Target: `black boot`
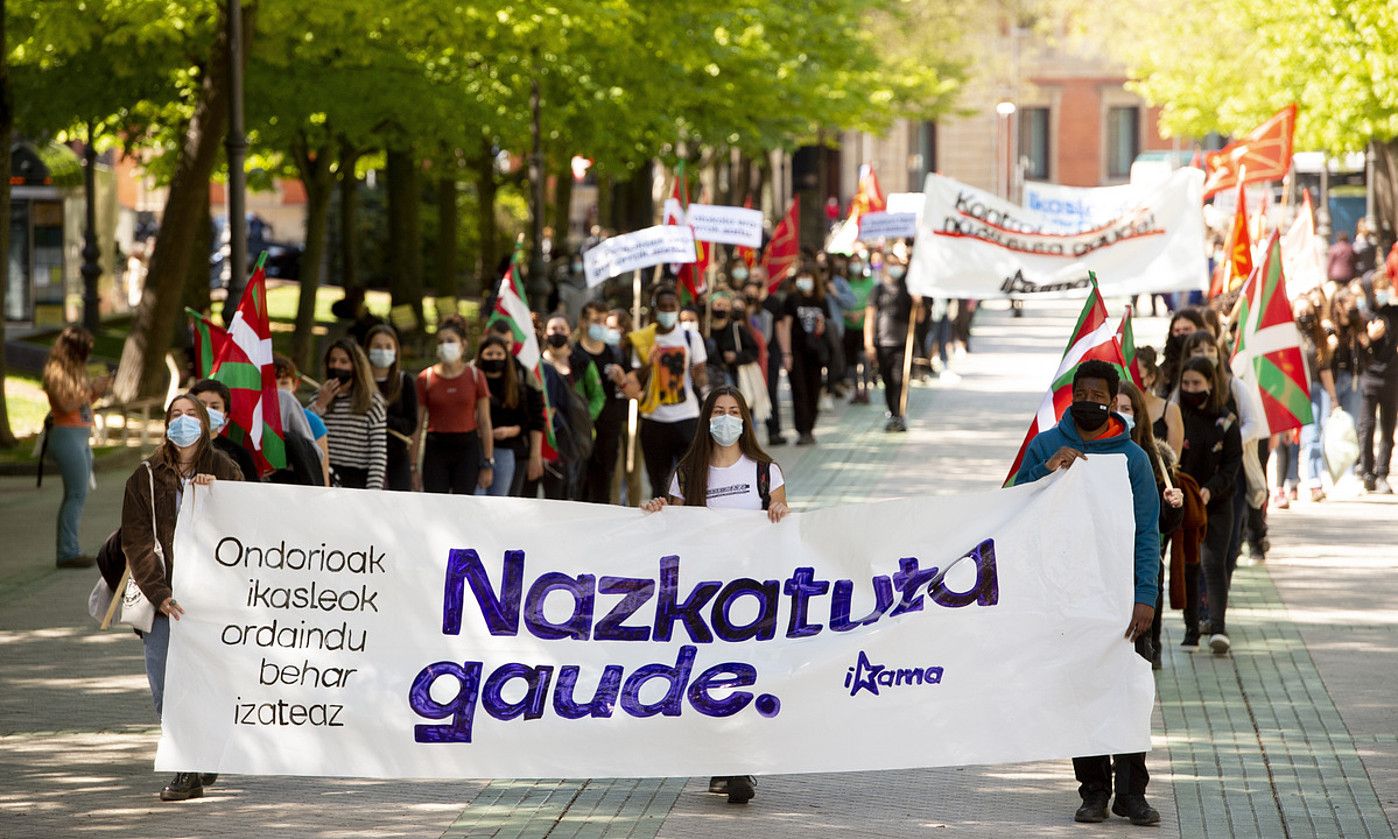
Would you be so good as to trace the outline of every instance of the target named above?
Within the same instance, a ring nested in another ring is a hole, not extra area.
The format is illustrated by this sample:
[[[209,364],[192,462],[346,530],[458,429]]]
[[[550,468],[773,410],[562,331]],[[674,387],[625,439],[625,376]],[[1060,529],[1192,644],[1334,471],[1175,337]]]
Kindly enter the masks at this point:
[[[1082,823],[1101,823],[1107,819],[1107,807],[1110,796],[1104,792],[1088,792],[1083,794],[1083,803],[1077,810],[1075,814],[1075,821]]]
[[[755,778],[748,775],[742,776],[731,776],[727,778],[728,804],[745,804],[755,796]]]
[[[728,777],[724,776],[712,776],[708,788],[708,793],[721,794],[726,794],[728,790]]]
[[[1129,819],[1133,825],[1146,826],[1159,824],[1160,820],[1160,813],[1149,805],[1143,795],[1127,797],[1118,796],[1112,806],[1112,813]]]
[[[201,797],[203,793],[203,786],[198,773],[188,773],[182,772],[176,774],[170,783],[163,788],[160,794],[161,801],[181,801]]]
[[[199,776],[202,787],[209,787],[215,784],[218,778],[218,773],[201,773]]]

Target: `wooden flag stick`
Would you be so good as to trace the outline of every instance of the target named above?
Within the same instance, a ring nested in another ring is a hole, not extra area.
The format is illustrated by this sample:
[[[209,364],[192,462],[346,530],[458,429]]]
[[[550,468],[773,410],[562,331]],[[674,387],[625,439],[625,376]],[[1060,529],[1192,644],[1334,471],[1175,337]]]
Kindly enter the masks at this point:
[[[922,297],[913,295],[911,304],[907,335],[905,341],[905,352],[902,367],[902,384],[899,404],[901,417],[906,418],[910,387],[910,382],[916,329],[916,325],[920,321]]]
[[[129,566],[124,570],[121,578],[116,588],[103,620],[100,625],[100,629],[104,631],[109,628],[113,620],[117,608],[124,598],[124,593],[127,583],[130,578],[130,571]]]

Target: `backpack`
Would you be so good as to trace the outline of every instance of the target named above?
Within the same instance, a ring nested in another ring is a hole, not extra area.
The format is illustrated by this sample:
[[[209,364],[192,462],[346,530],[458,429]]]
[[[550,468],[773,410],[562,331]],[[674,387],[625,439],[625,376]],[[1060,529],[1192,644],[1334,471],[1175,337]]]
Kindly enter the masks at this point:
[[[546,388],[551,405],[554,409],[553,428],[560,458],[566,463],[585,463],[591,455],[593,447],[593,425],[587,404],[563,376],[554,371],[549,364],[545,369]]]
[[[283,439],[287,462],[287,467],[274,472],[266,479],[272,483],[311,486],[322,486],[324,482],[321,464],[321,452],[314,442],[299,434],[288,432]]]
[[[761,503],[761,509],[765,511],[769,510],[771,499],[771,462],[758,462],[757,467],[757,489]],[[683,473],[676,470],[675,475],[681,494],[685,494]]]

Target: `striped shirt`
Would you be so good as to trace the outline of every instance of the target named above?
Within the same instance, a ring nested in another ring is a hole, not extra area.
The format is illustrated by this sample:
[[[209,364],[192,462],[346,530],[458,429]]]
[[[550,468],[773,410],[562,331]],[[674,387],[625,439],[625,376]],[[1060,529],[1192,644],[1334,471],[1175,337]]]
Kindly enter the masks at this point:
[[[354,413],[351,408],[352,399],[349,395],[337,396],[321,415],[327,430],[331,466],[368,470],[367,489],[384,489],[387,452],[386,441],[386,407],[382,397],[375,389],[370,408],[366,413]],[[317,406],[313,403],[313,411]]]

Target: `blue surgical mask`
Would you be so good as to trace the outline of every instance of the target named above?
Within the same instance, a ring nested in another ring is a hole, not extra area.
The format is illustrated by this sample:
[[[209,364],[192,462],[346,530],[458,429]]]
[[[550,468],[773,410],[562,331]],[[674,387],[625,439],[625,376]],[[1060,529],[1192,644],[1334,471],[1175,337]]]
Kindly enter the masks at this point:
[[[209,416],[211,437],[219,434],[226,423],[226,417],[223,412],[208,406],[206,409]]]
[[[747,268],[742,266],[738,266],[733,269],[732,276],[735,280],[741,281],[746,280],[749,275],[749,272]]]
[[[890,265],[888,269],[888,274],[895,279],[900,279],[906,274],[906,267],[899,264]]]
[[[606,327],[600,324],[589,324],[587,333],[590,340],[597,342],[602,342],[606,340],[608,333]]]
[[[807,277],[800,277],[795,282],[795,286],[798,291],[803,294],[812,294],[815,286],[814,279]]]
[[[674,312],[658,311],[656,314],[656,323],[663,329],[668,330],[673,328],[678,321],[679,312]]]
[[[737,442],[743,433],[744,424],[742,418],[725,414],[711,418],[709,423],[710,433],[714,440],[721,446],[729,446]]]
[[[1130,435],[1134,432],[1135,423],[1134,416],[1127,414],[1120,414],[1125,424],[1127,434]]]
[[[396,353],[394,349],[390,348],[373,348],[368,351],[368,357],[372,365],[376,368],[382,369],[391,367],[396,358]]]
[[[181,415],[167,425],[167,438],[179,448],[186,448],[198,442],[203,432],[202,425],[197,417],[187,415]]]
[[[1392,301],[1392,296],[1390,291],[1375,291],[1375,302],[1377,308],[1383,308],[1389,305]]]
[[[622,336],[620,331],[617,329],[609,328],[605,330],[605,335],[604,339],[605,343],[611,346],[615,346],[620,345]]]

